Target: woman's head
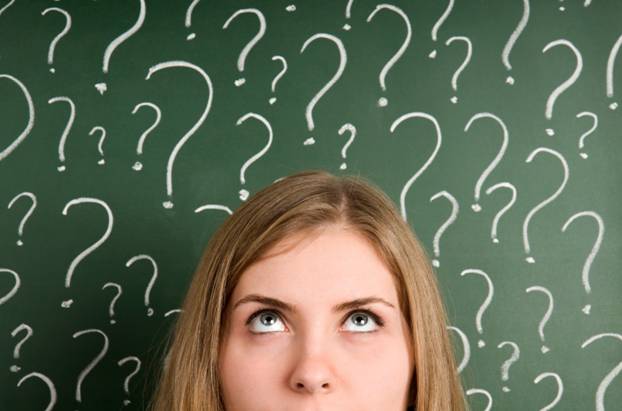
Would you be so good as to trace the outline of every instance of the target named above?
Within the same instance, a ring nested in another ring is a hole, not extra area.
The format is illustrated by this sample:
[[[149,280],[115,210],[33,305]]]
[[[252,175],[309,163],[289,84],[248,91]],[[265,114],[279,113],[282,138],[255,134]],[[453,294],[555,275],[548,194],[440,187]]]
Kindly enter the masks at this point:
[[[323,171],[306,171],[284,178],[261,190],[229,217],[210,240],[194,275],[174,331],[173,340],[154,400],[154,410],[214,411],[313,410],[373,411],[377,410],[404,411],[407,404],[414,404],[417,410],[464,410],[464,400],[446,327],[446,317],[434,274],[425,251],[386,195],[368,181],[353,176],[337,177]],[[368,297],[385,300],[358,304],[337,305]]]

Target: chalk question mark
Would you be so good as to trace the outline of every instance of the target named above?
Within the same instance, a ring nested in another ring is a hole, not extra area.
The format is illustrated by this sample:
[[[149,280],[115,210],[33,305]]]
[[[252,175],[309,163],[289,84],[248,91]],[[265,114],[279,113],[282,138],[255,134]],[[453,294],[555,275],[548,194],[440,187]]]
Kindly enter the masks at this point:
[[[355,138],[357,130],[355,126],[350,123],[344,123],[338,131],[338,135],[343,135],[346,131],[350,132],[350,137],[342,148],[341,153],[341,157],[345,160],[346,158],[346,151],[352,143]],[[340,167],[341,170],[344,170],[348,167],[344,160],[341,164]]]
[[[485,279],[488,286],[488,293],[486,298],[478,310],[476,316],[476,327],[479,334],[483,334],[482,319],[483,314],[490,304],[494,295],[494,287],[492,282],[488,274],[483,271],[479,269],[464,269],[460,275],[463,276],[469,274],[476,274],[481,276]],[[485,346],[485,343],[481,338],[478,342],[478,347],[481,348]]]
[[[13,359],[19,359],[21,346],[33,335],[33,329],[28,325],[23,323],[18,326],[11,332],[11,336],[14,337],[21,331],[25,331],[25,336],[20,340],[19,340],[14,349],[13,354]],[[10,368],[11,372],[17,372],[22,369],[17,365],[12,365]]]
[[[138,156],[142,155],[144,142],[147,136],[153,129],[157,127],[160,121],[161,117],[161,112],[158,106],[152,103],[148,102],[142,102],[137,104],[132,111],[132,114],[135,114],[140,108],[144,107],[148,107],[153,109],[156,114],[156,118],[153,124],[142,133],[139,139],[137,147],[137,154]],[[142,170],[143,166],[140,161],[136,161],[132,167],[136,171]]]
[[[385,79],[388,72],[401,57],[409,46],[412,35],[412,30],[410,22],[405,12],[401,9],[393,5],[387,4],[380,4],[371,12],[367,18],[368,24],[379,10],[386,9],[390,10],[398,14],[402,18],[405,23],[407,31],[406,37],[398,50],[384,66],[379,75],[379,80],[382,90],[386,92],[386,88]],[[378,107],[386,107],[388,103],[387,97],[381,97],[378,101]]]
[[[282,64],[282,68],[281,70],[275,77],[272,81],[271,86],[271,90],[273,94],[275,93],[275,91],[276,85],[279,79],[284,75],[288,68],[286,60],[281,56],[280,55],[276,55],[272,57],[273,62],[274,61],[279,60]],[[274,95],[273,96],[270,97],[269,102],[271,105],[275,103],[277,99]]]
[[[585,138],[593,132],[598,126],[598,116],[594,113],[585,111],[576,115],[576,118],[580,118],[586,116],[593,118],[593,124],[591,128],[583,134],[581,136],[579,140],[579,148],[582,149],[584,148],[584,142]],[[588,154],[584,152],[580,152],[580,156],[584,159],[588,159]]]
[[[196,7],[200,0],[193,0],[189,6],[186,12],[185,19],[185,27],[189,29],[192,24],[192,14],[195,7]],[[196,33],[192,32],[187,35],[186,40],[191,41],[189,40],[193,40],[196,36]]]
[[[318,39],[324,39],[332,41],[338,48],[340,58],[338,70],[333,76],[316,94],[307,105],[305,111],[305,117],[307,122],[308,130],[313,131],[315,126],[312,113],[315,106],[320,99],[336,82],[341,76],[345,68],[347,61],[347,56],[345,48],[341,40],[334,35],[323,33],[316,33],[307,39],[301,48],[300,53],[303,53],[308,45],[312,42]],[[302,144],[307,145],[311,145],[315,143],[314,137],[310,137]]]
[[[52,411],[57,401],[57,394],[56,389],[51,379],[45,375],[41,373],[37,372],[31,372],[20,379],[17,384],[17,387],[20,387],[23,382],[31,378],[38,378],[43,381],[46,385],[50,394],[50,400],[45,410],[46,411]]]
[[[606,69],[606,94],[608,98],[614,98],[614,84],[613,80],[614,72],[614,66],[619,50],[622,45],[622,35],[620,35],[614,44],[609,54]],[[615,110],[618,106],[618,102],[612,102],[609,106],[610,110]]]
[[[16,0],[10,0],[6,5],[1,8],[0,9],[0,16],[2,15],[4,11],[10,7],[15,1]]]
[[[445,21],[447,19],[453,8],[455,0],[449,0],[447,7],[443,13],[434,25],[432,29],[431,36],[432,34],[432,39],[435,43],[437,40],[437,33],[441,26]],[[427,56],[432,59],[436,57],[437,52],[435,48],[431,53]]]
[[[483,389],[475,388],[471,388],[466,391],[467,396],[475,395],[477,394],[485,396],[487,400],[487,404],[484,410],[485,411],[490,411],[492,408],[493,401],[492,397],[489,392]]]
[[[145,0],[139,0],[140,6],[139,15],[136,21],[132,27],[114,39],[107,47],[104,53],[102,70],[104,74],[107,74],[109,70],[109,64],[112,54],[120,44],[124,42],[141,28],[144,22],[146,14],[146,7]],[[96,84],[95,87],[102,96],[107,89],[107,85],[104,81]]]
[[[491,238],[493,243],[499,243],[499,240],[497,236],[497,228],[499,220],[505,213],[508,210],[512,207],[516,200],[517,195],[517,191],[514,185],[510,183],[506,182],[501,182],[490,187],[486,190],[486,194],[489,195],[496,190],[500,188],[506,188],[510,190],[512,194],[511,198],[507,205],[502,208],[495,216],[493,220],[491,231]]]
[[[501,367],[502,379],[504,381],[509,381],[509,369],[513,363],[515,363],[520,357],[520,350],[517,344],[511,341],[503,341],[497,345],[497,348],[502,348],[507,345],[512,346],[513,350],[510,358],[505,361],[504,362]],[[511,391],[510,388],[504,385],[501,389],[505,392]]]
[[[120,285],[116,283],[112,282],[107,282],[106,284],[102,286],[102,290],[109,287],[114,287],[118,290],[116,294],[113,298],[109,306],[110,324],[116,324],[116,320],[112,317],[114,317],[114,305],[122,293],[122,289]]]
[[[508,71],[512,71],[512,67],[509,60],[509,56],[518,38],[521,34],[525,28],[528,22],[530,11],[530,7],[529,0],[523,0],[523,14],[517,26],[514,30],[506,43],[502,52],[502,61]],[[508,75],[506,79],[506,84],[513,85],[515,81],[512,76]]]
[[[557,393],[555,399],[547,405],[538,411],[547,411],[553,408],[560,400],[564,391],[563,387],[563,383],[559,375],[555,373],[551,372],[545,372],[540,374],[534,379],[534,383],[538,384],[542,379],[547,378],[552,378],[556,381],[557,387]]]
[[[98,150],[101,156],[101,158],[98,162],[99,165],[104,165],[106,160],[102,157],[104,156],[103,149],[103,143],[106,137],[106,130],[101,126],[95,126],[90,130],[89,135],[93,135],[94,133],[99,132],[101,133],[100,138],[98,144]]]
[[[23,234],[23,229],[26,222],[33,212],[37,205],[37,201],[36,197],[33,193],[29,192],[22,192],[13,198],[8,205],[9,210],[17,200],[22,197],[26,197],[30,198],[31,202],[31,206],[30,207],[22,219],[19,225],[18,230],[18,234],[20,238],[16,241],[18,246],[22,246],[23,242],[21,238]]]
[[[595,411],[605,411],[604,402],[604,398],[606,391],[613,380],[622,370],[622,360],[602,379],[597,389],[595,396]],[[592,343],[597,340],[605,337],[609,337],[616,338],[622,341],[622,335],[617,333],[602,333],[593,336],[587,339],[581,346],[582,349],[588,346]]]
[[[86,203],[97,204],[105,209],[108,219],[107,227],[105,232],[98,240],[75,257],[72,261],[68,269],[65,279],[65,288],[69,288],[71,285],[71,280],[76,267],[81,261],[107,240],[112,230],[114,221],[113,214],[108,204],[101,200],[96,198],[80,197],[71,200],[66,204],[61,213],[66,216],[69,209],[74,205]],[[61,306],[64,308],[69,308],[74,302],[73,298],[62,302]]]
[[[464,332],[455,326],[446,326],[446,328],[455,331],[459,336],[461,340],[463,348],[463,357],[460,363],[457,368],[457,373],[461,373],[468,363],[470,358],[470,344],[468,338]]]
[[[350,19],[351,15],[351,9],[353,1],[354,0],[348,0],[346,7],[345,13],[346,19]],[[345,23],[342,28],[346,31],[349,31],[351,28],[350,24],[346,23]]]
[[[238,15],[248,13],[256,15],[259,21],[259,30],[256,34],[245,46],[240,53],[237,62],[237,68],[240,73],[244,72],[246,58],[248,54],[258,41],[262,38],[265,33],[266,27],[266,23],[264,15],[260,10],[253,8],[239,9],[227,19],[222,28],[227,29],[229,25]],[[234,84],[239,87],[245,83],[246,79],[242,77],[235,80]]]
[[[229,207],[223,205],[217,204],[206,204],[195,209],[194,212],[197,213],[201,212],[205,210],[212,209],[223,211],[232,216],[233,212]]]
[[[12,275],[14,279],[14,283],[15,283],[13,287],[8,293],[1,297],[0,298],[0,305],[4,304],[5,303],[13,297],[17,292],[21,285],[21,281],[19,275],[15,271],[5,268],[0,268],[0,273],[5,272],[6,272]]]
[[[150,307],[150,294],[158,275],[158,269],[157,264],[153,258],[144,254],[131,257],[126,263],[126,267],[130,267],[132,265],[137,261],[142,260],[146,260],[150,262],[153,268],[153,272],[151,278],[145,291],[144,298],[144,303],[147,308],[147,316],[152,316],[154,312],[153,308]]]
[[[264,125],[268,132],[268,142],[260,151],[255,154],[245,162],[240,170],[240,181],[243,186],[245,183],[245,172],[248,167],[264,155],[269,149],[272,143],[273,139],[273,133],[272,128],[269,122],[262,116],[258,114],[251,112],[244,115],[237,120],[236,126],[238,126],[245,122],[249,118],[254,118],[260,121]],[[245,189],[241,189],[239,192],[239,198],[244,201],[248,198],[249,192]]]
[[[0,78],[7,78],[17,84],[21,90],[27,102],[29,115],[28,122],[26,127],[15,140],[4,149],[0,151],[0,161],[7,157],[19,146],[30,133],[34,125],[35,117],[35,113],[33,101],[31,96],[29,92],[23,83],[16,78],[10,75],[6,74],[0,74]]]
[[[598,233],[597,238],[584,264],[582,271],[582,282],[586,293],[589,294],[591,291],[589,280],[589,272],[592,264],[601,246],[605,228],[602,217],[597,213],[593,211],[582,211],[571,216],[564,224],[561,230],[565,232],[568,226],[579,217],[591,217],[596,220],[598,227]],[[591,305],[588,304],[583,307],[582,311],[587,315],[590,313]]]
[[[86,329],[77,332],[73,334],[73,338],[79,337],[86,334],[93,334],[93,333],[101,335],[103,338],[103,343],[101,351],[97,355],[80,373],[77,381],[75,397],[77,402],[82,402],[81,387],[84,379],[101,360],[104,357],[108,350],[109,344],[109,340],[106,334],[102,331],[98,329]]]
[[[129,356],[123,358],[116,363],[120,366],[124,365],[127,361],[134,361],[136,365],[134,370],[125,378],[124,383],[124,389],[125,393],[129,396],[129,382],[132,377],[139,372],[141,366],[141,362],[139,358],[135,356]],[[123,402],[126,406],[132,402],[128,399],[125,399]]]
[[[458,78],[462,72],[470,62],[472,54],[472,44],[469,38],[464,36],[455,36],[448,39],[445,44],[448,46],[453,42],[457,40],[466,42],[467,48],[467,53],[465,59],[454,73],[451,82],[453,90],[457,93],[457,84]],[[451,102],[455,104],[458,102],[458,97],[455,95],[450,98]]]
[[[544,344],[545,340],[544,331],[544,327],[548,321],[552,313],[554,306],[554,302],[553,297],[550,291],[544,287],[540,286],[533,286],[526,288],[527,294],[534,291],[538,291],[544,293],[548,298],[548,307],[546,312],[544,316],[541,320],[538,327],[538,331],[540,338],[542,342],[541,351],[544,354],[551,350]]]
[[[433,244],[434,253],[435,257],[432,261],[434,267],[439,267],[440,265],[438,258],[440,255],[440,249],[439,245],[440,237],[443,235],[445,231],[457,218],[459,210],[459,205],[456,198],[446,191],[442,191],[437,193],[430,198],[430,202],[431,202],[441,197],[444,197],[451,203],[452,207],[451,214],[447,219],[439,228],[434,235]]]
[[[52,104],[58,102],[64,102],[68,104],[70,109],[69,118],[66,124],[60,139],[58,147],[58,153],[60,164],[57,168],[58,172],[62,172],[66,170],[65,161],[65,156],[64,149],[68,135],[72,127],[73,123],[75,119],[75,105],[72,100],[68,97],[64,96],[59,96],[48,99],[48,104]]]
[[[49,47],[47,59],[48,65],[52,65],[53,63],[55,47],[59,40],[70,30],[72,23],[71,17],[68,12],[60,8],[56,7],[49,7],[41,12],[41,15],[46,15],[47,13],[52,11],[60,13],[65,17],[65,26],[61,32],[54,38]],[[49,71],[52,73],[56,72],[54,68],[50,67]]]

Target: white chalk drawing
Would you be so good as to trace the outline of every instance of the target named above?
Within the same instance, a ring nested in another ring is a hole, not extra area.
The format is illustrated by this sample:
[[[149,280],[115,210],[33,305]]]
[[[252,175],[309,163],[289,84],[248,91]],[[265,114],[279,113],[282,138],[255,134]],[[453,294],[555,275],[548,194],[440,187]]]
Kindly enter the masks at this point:
[[[21,281],[18,273],[10,269],[6,268],[0,268],[0,273],[6,272],[12,275],[14,279],[14,285],[8,293],[3,296],[0,297],[0,306],[8,301],[16,294],[19,289],[21,285]]]
[[[101,351],[97,355],[80,373],[77,382],[76,387],[75,398],[77,402],[82,402],[81,386],[83,382],[86,377],[99,362],[100,362],[107,352],[109,347],[109,339],[107,335],[101,330],[97,329],[86,329],[74,333],[73,338],[79,337],[86,334],[100,334],[103,338],[103,343]]]
[[[353,1],[354,0],[348,0],[345,11],[346,20],[351,18],[351,9]],[[347,23],[345,23],[342,28],[344,28],[342,29],[348,31],[351,29],[351,25]]]
[[[100,138],[98,144],[98,150],[101,156],[100,160],[98,160],[98,164],[100,165],[104,165],[105,163],[104,155],[103,150],[103,143],[106,137],[106,130],[101,126],[95,126],[90,130],[89,135],[93,135],[94,133],[99,132],[101,133]]]
[[[273,133],[272,128],[269,122],[262,116],[258,114],[250,112],[244,115],[237,120],[236,126],[238,126],[245,122],[249,118],[254,118],[260,121],[264,125],[268,132],[268,141],[266,145],[258,152],[248,159],[243,165],[240,170],[240,181],[243,186],[246,183],[245,176],[246,169],[252,164],[260,158],[268,151],[272,144],[273,138]],[[244,201],[248,198],[249,194],[248,190],[242,188],[239,192],[239,198]]]
[[[65,36],[67,32],[71,29],[72,21],[70,14],[66,11],[60,8],[56,7],[49,7],[42,11],[40,15],[46,15],[47,13],[52,11],[60,13],[65,17],[65,25],[62,31],[54,38],[50,44],[47,57],[47,62],[50,66],[53,64],[55,48],[59,40]],[[52,67],[49,68],[50,72],[55,74],[55,69]]]
[[[547,411],[553,409],[556,404],[560,401],[564,391],[563,383],[561,377],[557,373],[551,372],[543,372],[534,379],[534,383],[537,384],[545,378],[552,378],[556,381],[557,387],[557,393],[554,399],[548,404],[544,407],[538,411]]]
[[[622,370],[622,361],[620,361],[601,381],[598,386],[595,396],[595,411],[605,411],[604,400],[606,391],[611,383]],[[582,343],[581,347],[582,349],[588,346],[596,340],[606,337],[618,338],[622,342],[622,334],[614,333],[603,333],[594,335]]]
[[[472,45],[471,41],[468,37],[464,36],[453,36],[446,41],[446,46],[448,46],[455,41],[462,41],[466,43],[467,47],[467,52],[465,58],[461,64],[458,68],[454,73],[451,80],[452,89],[457,93],[457,82],[460,75],[469,63],[471,59],[472,55]],[[458,97],[455,95],[450,98],[451,102],[455,104],[458,102]]]
[[[610,51],[606,67],[606,94],[608,98],[614,98],[614,83],[613,79],[614,71],[614,66],[619,50],[622,45],[622,35],[620,35],[614,44]],[[614,110],[618,107],[618,103],[614,101],[609,106],[610,110]]]
[[[31,204],[28,210],[21,220],[18,229],[18,234],[19,238],[17,242],[18,247],[23,245],[22,239],[24,226],[26,222],[32,214],[37,205],[37,200],[35,195],[31,192],[22,192],[14,197],[9,203],[7,207],[9,210],[13,205],[19,198],[25,197],[30,198]]]
[[[447,328],[452,330],[456,332],[459,336],[461,340],[463,349],[463,356],[457,368],[458,375],[460,374],[468,364],[470,357],[470,344],[468,338],[464,332],[455,326],[447,326]]]
[[[503,49],[502,54],[502,61],[507,70],[511,72],[512,68],[509,58],[509,56],[517,40],[524,30],[529,20],[530,8],[529,0],[523,0],[523,13],[521,18],[518,24],[510,36]],[[510,74],[506,79],[506,84],[511,85],[515,84],[515,80]]]
[[[153,129],[157,127],[161,119],[161,112],[160,108],[156,105],[152,103],[148,102],[142,102],[134,106],[131,114],[135,114],[140,108],[144,107],[148,107],[154,110],[156,114],[156,118],[152,125],[143,132],[140,137],[138,142],[137,149],[137,154],[138,156],[142,155],[144,143],[146,138]],[[136,171],[142,171],[143,165],[140,161],[136,161],[132,167]]]
[[[127,375],[124,381],[124,391],[128,397],[130,393],[129,390],[129,382],[132,377],[138,373],[141,367],[141,361],[138,357],[134,356],[129,356],[123,358],[117,362],[118,366],[122,366],[129,361],[135,362],[135,369],[131,373]],[[127,407],[131,402],[129,399],[125,399],[123,402]]]
[[[11,332],[11,336],[14,337],[23,330],[26,334],[19,340],[15,346],[13,353],[13,359],[20,359],[20,354],[21,346],[33,335],[33,331],[31,327],[24,323],[22,323]],[[22,369],[17,365],[12,365],[10,368],[11,372],[18,372]]]
[[[486,112],[482,112],[476,114],[469,120],[464,129],[466,133],[474,121],[483,118],[490,118],[497,122],[501,126],[503,134],[502,144],[497,154],[493,160],[481,174],[476,183],[474,191],[474,204],[471,206],[473,211],[477,212],[481,211],[481,206],[479,203],[481,191],[484,182],[501,161],[507,149],[509,141],[509,135],[508,130],[504,122],[499,117],[494,114]]]
[[[412,35],[412,28],[408,17],[403,10],[393,5],[387,4],[380,4],[368,15],[367,20],[368,24],[373,18],[377,12],[383,9],[391,10],[399,15],[405,23],[407,34],[402,44],[398,50],[384,65],[379,75],[379,82],[383,91],[386,92],[386,86],[385,81],[387,73],[402,56],[408,47],[410,43]],[[381,97],[378,101],[378,107],[387,107],[388,101],[386,97]]]
[[[72,277],[77,266],[80,262],[104,243],[110,235],[113,227],[114,221],[113,213],[107,203],[100,199],[87,197],[80,197],[71,200],[66,204],[61,213],[66,216],[69,209],[76,204],[96,204],[102,207],[106,212],[108,218],[106,230],[102,236],[94,243],[84,250],[73,259],[69,267],[65,277],[65,288],[70,288]],[[64,308],[69,308],[75,300],[69,299],[62,302],[61,306]]]
[[[174,309],[167,311],[164,315],[164,317],[169,317],[167,316],[171,315],[175,313],[179,313],[184,311],[180,309]]]
[[[151,263],[153,271],[151,275],[151,278],[145,290],[144,299],[144,304],[147,309],[147,316],[151,316],[154,314],[154,310],[150,305],[150,294],[153,287],[158,276],[158,268],[157,264],[154,259],[150,256],[145,254],[141,254],[131,257],[125,264],[128,268],[136,262],[136,261],[145,260],[149,261]]]
[[[299,53],[303,53],[310,43],[318,39],[324,39],[332,41],[337,47],[339,54],[339,65],[337,71],[333,76],[314,96],[307,105],[305,111],[305,116],[307,123],[308,130],[313,131],[315,126],[312,113],[313,109],[320,99],[337,81],[341,76],[345,68],[347,61],[347,54],[344,46],[341,40],[334,35],[323,33],[316,33],[307,39],[303,44]],[[311,137],[305,140],[304,145],[311,145],[315,143],[315,139]]]
[[[272,105],[278,100],[274,95],[276,86],[277,83],[280,79],[287,71],[288,67],[287,62],[283,56],[276,55],[271,57],[273,61],[279,61],[283,64],[281,69],[274,78],[271,83],[271,90],[273,94],[269,99],[269,104]]]
[[[551,293],[547,288],[540,286],[532,286],[525,289],[527,293],[538,291],[544,293],[548,298],[548,306],[547,310],[545,314],[541,320],[538,327],[538,331],[540,338],[542,342],[541,351],[544,355],[545,354],[550,351],[550,348],[543,344],[545,341],[544,328],[550,317],[553,311],[554,307],[554,301],[553,297]]]
[[[393,133],[398,126],[404,121],[413,118],[423,118],[433,123],[436,133],[436,145],[433,152],[423,165],[407,182],[402,189],[400,195],[400,205],[402,217],[406,222],[407,220],[405,201],[406,195],[411,186],[415,181],[429,166],[435,158],[442,144],[442,135],[439,123],[438,122],[435,117],[427,113],[419,112],[412,112],[404,114],[395,120],[390,127],[390,132]]]
[[[294,12],[296,10],[296,6],[293,4],[289,4],[291,5],[286,6],[286,11],[290,12]]]
[[[483,335],[482,318],[483,314],[490,304],[494,295],[494,287],[492,282],[488,274],[483,271],[479,269],[464,269],[460,275],[463,276],[469,274],[474,274],[482,276],[486,281],[488,288],[488,292],[486,298],[479,308],[476,315],[476,328],[481,337],[482,333]],[[478,347],[482,349],[486,345],[484,340],[480,338],[478,341]]]
[[[56,389],[51,379],[45,375],[41,373],[37,372],[31,372],[20,379],[17,383],[17,387],[20,387],[23,382],[31,378],[38,378],[43,381],[46,385],[50,394],[50,400],[47,406],[44,411],[52,411],[57,401],[57,394]]]
[[[580,118],[586,116],[590,117],[594,120],[592,126],[589,130],[582,134],[579,140],[579,149],[584,149],[584,142],[585,138],[591,134],[598,126],[598,116],[592,112],[584,111],[577,114],[575,118]],[[584,159],[588,159],[588,154],[584,152],[580,152],[580,156]]]
[[[204,70],[194,64],[184,61],[169,61],[159,63],[149,68],[148,73],[145,79],[149,80],[153,74],[161,70],[176,67],[189,68],[199,73],[205,81],[208,87],[208,96],[205,108],[198,121],[193,126],[178,142],[175,146],[170,155],[167,163],[166,180],[166,188],[168,200],[163,203],[164,208],[170,209],[175,205],[172,201],[173,188],[172,181],[173,167],[177,154],[186,142],[196,131],[206,119],[211,107],[213,95],[213,86],[210,78]]]
[[[565,232],[568,226],[579,217],[591,217],[596,220],[598,227],[598,234],[595,242],[584,264],[582,271],[582,282],[586,293],[589,294],[591,291],[589,280],[590,268],[600,248],[604,234],[605,226],[602,217],[597,213],[593,211],[584,211],[573,214],[565,223],[560,231]],[[591,305],[587,303],[582,310],[586,315],[590,313]]]
[[[75,105],[69,97],[65,96],[58,96],[49,99],[47,104],[52,104],[58,102],[64,102],[68,104],[70,109],[69,118],[66,124],[60,139],[58,147],[58,153],[60,164],[57,168],[58,172],[62,172],[66,170],[65,161],[65,153],[64,151],[68,135],[72,127],[73,123],[75,119]]]
[[[489,392],[483,389],[475,388],[471,388],[466,391],[467,396],[470,396],[478,394],[483,395],[485,396],[487,400],[487,404],[485,409],[483,410],[485,411],[489,411],[492,409],[493,401],[492,397]]]
[[[583,63],[582,56],[578,49],[569,41],[565,39],[558,39],[549,43],[543,48],[542,53],[546,53],[550,48],[558,46],[565,46],[571,49],[575,56],[576,60],[576,66],[571,76],[563,82],[556,88],[553,91],[549,96],[546,103],[545,116],[548,120],[552,120],[554,105],[558,97],[571,86],[576,82],[582,71],[583,67]],[[553,128],[547,128],[546,132],[549,136],[553,136],[555,133]]]
[[[438,31],[442,25],[448,17],[453,9],[455,0],[449,0],[447,6],[445,10],[433,26],[431,33],[432,39],[435,43],[437,41],[437,37]],[[429,53],[428,57],[432,59],[436,57],[437,53],[436,48]]]
[[[116,324],[116,320],[112,317],[114,317],[114,305],[122,293],[122,287],[117,283],[112,282],[108,282],[102,286],[102,290],[109,287],[114,287],[117,291],[115,295],[111,301],[108,312],[109,312],[110,320],[110,324]]]
[[[103,60],[102,70],[105,75],[109,72],[109,65],[111,57],[116,48],[137,32],[139,31],[143,24],[146,16],[146,7],[145,0],[139,0],[139,14],[136,21],[132,27],[117,37],[109,44],[105,50]],[[107,89],[107,85],[104,81],[99,83],[95,84],[95,88],[103,95]]]
[[[350,133],[350,136],[345,144],[341,150],[341,156],[344,161],[340,164],[340,170],[344,170],[347,169],[347,165],[345,161],[346,157],[346,152],[348,148],[352,143],[356,136],[357,131],[355,126],[350,123],[344,123],[338,131],[338,135],[343,135],[346,131]]]
[[[215,204],[206,204],[195,209],[194,212],[197,213],[201,212],[205,210],[209,210],[213,209],[217,210],[221,210],[227,212],[230,216],[231,214],[232,216],[233,212],[229,207],[223,205]]]
[[[522,229],[524,250],[527,256],[526,261],[530,263],[535,263],[535,258],[529,254],[531,252],[528,234],[528,229],[529,223],[534,214],[558,197],[564,189],[569,177],[569,170],[568,165],[564,157],[558,152],[552,149],[544,147],[539,147],[531,152],[525,161],[529,164],[536,155],[542,152],[551,154],[558,158],[562,164],[564,172],[563,182],[553,194],[530,210],[524,221]]]
[[[435,258],[431,261],[434,267],[440,267],[440,262],[438,258],[440,257],[440,245],[439,247],[440,238],[444,233],[449,226],[456,220],[459,212],[459,205],[455,197],[448,192],[443,190],[443,191],[437,193],[432,196],[429,201],[431,202],[441,197],[446,198],[450,203],[452,207],[450,216],[446,220],[437,230],[434,236],[433,241],[433,250]]]
[[[10,7],[15,1],[16,0],[10,0],[6,5],[1,8],[0,9],[0,17],[4,12],[4,11]]]
[[[1,161],[10,155],[25,139],[30,133],[34,125],[35,119],[35,111],[32,98],[28,90],[22,82],[16,78],[8,74],[0,74],[0,78],[6,78],[16,83],[21,90],[27,102],[29,115],[28,122],[26,127],[15,140],[0,152],[0,161]]]
[[[511,357],[504,361],[501,367],[502,380],[506,382],[509,380],[509,370],[512,364],[518,361],[520,357],[520,349],[518,345],[514,342],[510,341],[503,341],[497,345],[497,348],[502,348],[507,345],[512,346],[512,352]],[[505,385],[501,388],[505,392],[509,392],[512,390]]]
[[[224,24],[222,28],[227,29],[230,23],[240,14],[253,14],[257,16],[259,23],[259,30],[255,35],[245,46],[240,53],[237,62],[238,72],[243,73],[245,68],[245,63],[247,56],[251,50],[259,41],[264,36],[266,29],[266,21],[264,15],[260,10],[253,8],[247,8],[245,9],[240,9],[231,15]],[[242,77],[235,80],[234,84],[239,87],[245,83],[246,79]]]
[[[497,233],[498,223],[501,217],[513,206],[516,201],[517,195],[517,191],[514,185],[508,182],[502,182],[494,185],[490,187],[486,190],[486,194],[489,195],[496,190],[500,188],[505,188],[509,189],[512,194],[510,201],[498,212],[496,214],[493,220],[491,231],[491,239],[493,243],[498,244],[499,242]]]
[[[186,10],[185,19],[185,26],[186,28],[190,28],[192,24],[192,14],[194,10],[194,9],[198,4],[201,0],[193,0]],[[196,33],[192,32],[187,35],[186,40],[190,41],[196,38]]]

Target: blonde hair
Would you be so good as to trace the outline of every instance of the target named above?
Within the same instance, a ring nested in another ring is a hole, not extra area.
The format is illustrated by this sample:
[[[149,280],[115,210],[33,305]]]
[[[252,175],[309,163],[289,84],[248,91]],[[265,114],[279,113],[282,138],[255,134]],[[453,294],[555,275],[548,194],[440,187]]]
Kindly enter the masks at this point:
[[[219,228],[209,241],[195,272],[173,331],[172,340],[149,408],[153,411],[225,411],[220,389],[218,358],[221,339],[227,323],[226,308],[230,297],[243,271],[273,246],[291,235],[333,224],[342,224],[355,229],[369,240],[383,259],[395,279],[400,308],[409,326],[415,365],[410,391],[416,411],[465,411],[467,407],[447,327],[446,313],[437,284],[436,277],[425,250],[410,227],[399,214],[390,198],[372,183],[358,176],[338,177],[322,170],[308,170],[281,179],[258,192],[232,214]]]

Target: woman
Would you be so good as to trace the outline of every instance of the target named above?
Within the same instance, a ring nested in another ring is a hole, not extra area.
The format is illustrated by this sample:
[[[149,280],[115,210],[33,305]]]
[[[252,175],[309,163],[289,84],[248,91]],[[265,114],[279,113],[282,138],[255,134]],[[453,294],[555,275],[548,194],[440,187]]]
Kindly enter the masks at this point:
[[[279,180],[257,193],[230,216],[209,241],[188,290],[153,401],[152,411],[295,411],[319,410],[342,411],[462,411],[467,408],[447,329],[447,319],[434,274],[425,250],[386,194],[366,180],[356,176],[336,177],[324,171],[304,171]]]

